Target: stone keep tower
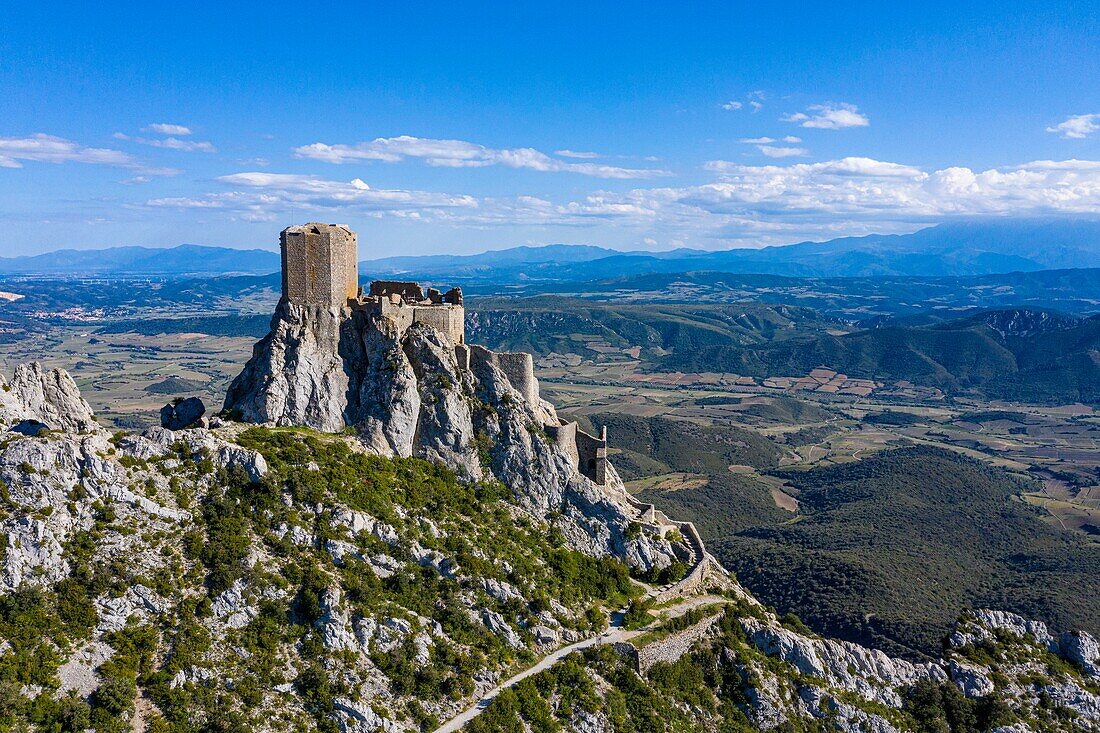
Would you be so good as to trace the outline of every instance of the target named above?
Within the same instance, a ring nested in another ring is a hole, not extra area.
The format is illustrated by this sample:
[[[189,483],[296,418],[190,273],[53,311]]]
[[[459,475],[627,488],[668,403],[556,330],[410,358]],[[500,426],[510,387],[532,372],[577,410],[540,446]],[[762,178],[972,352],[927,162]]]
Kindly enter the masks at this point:
[[[357,234],[345,225],[316,223],[312,222],[304,225],[288,227],[282,231],[280,238],[282,262],[282,298],[295,305],[318,305],[342,308],[358,296]]]

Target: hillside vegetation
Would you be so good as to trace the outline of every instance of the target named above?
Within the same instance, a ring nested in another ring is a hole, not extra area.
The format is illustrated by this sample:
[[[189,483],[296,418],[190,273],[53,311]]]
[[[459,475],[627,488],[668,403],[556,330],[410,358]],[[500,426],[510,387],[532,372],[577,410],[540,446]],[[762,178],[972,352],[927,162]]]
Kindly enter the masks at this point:
[[[885,326],[842,335],[812,334],[807,337],[757,345],[708,345],[697,349],[676,351],[660,364],[660,369],[688,371],[723,371],[756,376],[804,374],[821,365],[857,377],[891,381],[907,380],[917,384],[937,387],[950,394],[971,393],[991,398],[1035,402],[1074,402],[1095,403],[1100,401],[1100,316],[1079,320],[1026,311],[997,311],[930,326]]]
[[[471,342],[483,343],[494,349],[526,350],[538,354],[554,351],[561,353],[585,353],[585,341],[598,339],[620,348],[640,346],[647,355],[680,350],[688,351],[709,346],[739,344],[756,344],[785,339],[798,333],[823,329],[832,322],[805,308],[750,303],[716,306],[712,305],[600,303],[553,296],[527,299],[490,299],[478,301],[468,308],[466,321],[467,337]]]
[[[672,515],[694,521],[715,554],[753,593],[782,612],[793,611],[818,632],[874,646],[909,657],[935,656],[956,617],[967,607],[998,607],[1047,621],[1055,628],[1100,630],[1100,614],[1089,599],[1100,595],[1100,547],[1042,522],[1042,512],[1018,499],[1022,492],[1035,489],[1028,480],[949,451],[928,447],[897,448],[846,464],[803,471],[778,471],[767,448],[744,439],[745,431],[765,442],[769,440],[747,430],[732,429],[726,442],[717,438],[723,428],[702,428],[682,421],[596,415],[593,420],[614,425],[612,432],[628,460],[637,450],[644,458],[624,461],[630,478],[681,471],[703,474],[707,481],[685,488],[649,489],[638,495]],[[729,473],[727,463],[754,465],[792,484],[800,506],[796,515],[776,508],[768,486],[753,475]]]

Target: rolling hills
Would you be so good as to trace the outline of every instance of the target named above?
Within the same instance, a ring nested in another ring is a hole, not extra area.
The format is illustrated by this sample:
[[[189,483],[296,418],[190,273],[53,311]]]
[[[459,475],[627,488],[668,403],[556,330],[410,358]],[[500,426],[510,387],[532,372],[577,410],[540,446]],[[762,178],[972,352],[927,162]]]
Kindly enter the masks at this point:
[[[659,365],[660,369],[688,371],[720,371],[757,376],[773,374],[803,374],[821,365],[857,377],[894,381],[904,380],[941,389],[948,394],[972,393],[996,399],[1042,402],[1074,402],[1095,403],[1100,401],[1100,316],[1079,319],[1027,308],[981,312],[965,318],[926,326],[885,325],[841,335],[819,333],[803,338],[750,346],[712,345],[672,354]]]

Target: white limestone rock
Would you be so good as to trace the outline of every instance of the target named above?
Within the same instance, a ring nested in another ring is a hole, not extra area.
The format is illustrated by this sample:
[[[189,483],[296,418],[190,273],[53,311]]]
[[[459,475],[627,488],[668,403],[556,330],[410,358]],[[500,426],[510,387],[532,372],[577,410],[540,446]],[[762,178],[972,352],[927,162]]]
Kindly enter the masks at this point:
[[[342,313],[324,306],[303,306],[281,301],[272,319],[270,333],[255,345],[251,359],[229,388],[224,405],[227,411],[234,412],[248,422],[308,426],[325,432],[337,432],[343,429],[348,379],[338,350]]]
[[[11,381],[6,383],[0,375],[0,425],[8,426],[23,420],[33,420],[43,424],[52,430],[73,433],[99,432],[103,430],[96,422],[90,406],[81,396],[76,384],[64,369],[44,369],[39,362],[17,366]]]
[[[94,692],[100,685],[100,680],[96,672],[97,668],[111,657],[115,651],[113,647],[101,641],[92,640],[76,650],[58,670],[58,677],[60,681],[60,693],[66,693],[71,692],[82,698],[86,698]]]
[[[213,616],[228,628],[233,629],[239,629],[244,627],[258,615],[258,609],[247,602],[246,593],[246,586],[243,580],[237,579],[231,586],[216,597],[212,603],[211,608]]]
[[[985,669],[953,658],[949,663],[949,672],[951,679],[966,697],[976,698],[984,696],[993,692],[995,687],[993,682]]]
[[[477,480],[490,473],[513,491],[522,506],[536,516],[558,516],[558,527],[572,548],[598,555],[614,554],[642,572],[667,566],[677,556],[667,541],[659,538],[628,539],[624,536],[632,518],[611,500],[606,491],[578,473],[569,455],[546,439],[542,426],[558,424],[552,405],[541,400],[530,401],[513,387],[505,374],[489,361],[475,360],[470,369],[460,369],[450,337],[424,324],[415,324],[402,333],[390,321],[357,309],[331,310],[324,308],[293,306],[284,302],[277,307],[269,334],[256,345],[252,358],[230,388],[224,406],[250,422],[304,426],[335,433],[352,426],[367,448],[386,455],[415,456],[446,464],[461,476]],[[483,466],[479,444],[488,447],[489,465]]]
[[[578,710],[570,722],[569,730],[579,733],[612,733],[615,729],[609,720],[601,713],[582,710]]]
[[[374,733],[379,730],[387,733],[396,730],[392,721],[381,717],[373,709],[368,700],[356,702],[346,698],[336,698],[332,704],[338,715],[339,724],[341,733]]]
[[[483,578],[481,581],[481,587],[489,596],[502,603],[505,603],[511,600],[524,601],[524,596],[516,587],[509,583],[491,578]]]
[[[346,416],[348,424],[354,426],[361,439],[374,450],[382,454],[406,457],[413,455],[416,447],[416,433],[421,411],[421,399],[416,374],[394,325],[388,321],[370,319],[365,314],[356,312],[345,330],[348,335],[342,351],[350,373],[354,375],[354,382],[348,393]]]
[[[1023,639],[1030,639],[1040,646],[1056,653],[1059,645],[1043,622],[1026,619],[1018,614],[1002,611],[986,609],[980,609],[973,612],[973,619],[962,623],[952,634],[949,640],[952,647],[957,648],[975,644],[979,642],[994,639],[994,630],[1002,630]]]
[[[1063,656],[1070,661],[1080,665],[1087,674],[1093,677],[1100,677],[1100,645],[1096,638],[1086,632],[1067,632],[1060,637],[1059,647]]]
[[[768,624],[751,617],[739,619],[750,642],[770,656],[775,656],[791,664],[803,674],[823,679],[833,686],[852,691],[868,699],[893,707],[900,707],[902,701],[897,688],[911,685],[922,680],[946,681],[947,676],[942,667],[934,664],[918,664],[892,658],[880,650],[869,649],[850,642],[805,637],[781,626]]]
[[[898,729],[881,716],[864,711],[842,701],[825,691],[810,685],[800,689],[799,696],[813,717],[828,721],[832,728],[843,733],[899,733]]]
[[[509,625],[504,619],[502,615],[494,611],[487,609],[482,609],[480,613],[480,619],[487,629],[493,633],[503,638],[508,645],[515,649],[521,649],[526,647],[518,632]]]
[[[558,632],[554,629],[544,625],[537,625],[529,629],[535,638],[536,643],[540,645],[554,645],[558,643],[560,639]]]
[[[360,645],[356,635],[351,629],[350,618],[342,604],[342,594],[338,585],[333,585],[322,591],[319,601],[322,613],[313,626],[321,631],[323,644],[328,649],[335,651],[345,650],[349,651],[358,650]]]

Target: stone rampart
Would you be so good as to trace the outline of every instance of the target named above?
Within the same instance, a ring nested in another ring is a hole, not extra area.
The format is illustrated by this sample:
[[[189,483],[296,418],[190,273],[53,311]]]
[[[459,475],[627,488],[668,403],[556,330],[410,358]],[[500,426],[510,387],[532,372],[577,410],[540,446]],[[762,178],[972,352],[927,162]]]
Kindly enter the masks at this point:
[[[505,374],[513,386],[517,389],[527,402],[533,406],[537,405],[540,398],[538,384],[534,375],[533,362],[533,357],[530,353],[522,352],[503,352],[497,354],[499,367]]]
[[[572,465],[579,466],[579,458],[577,446],[577,437],[578,425],[574,421],[557,426],[549,425],[544,428],[545,433],[552,438],[556,447],[570,458]]]
[[[523,352],[494,352],[479,345],[471,345],[471,360],[478,364],[491,364],[502,371],[510,383],[531,406],[537,406],[540,399],[538,385],[533,373],[533,358],[530,354]]]
[[[636,651],[635,657],[637,669],[640,673],[644,673],[655,664],[663,662],[670,663],[676,662],[687,653],[694,645],[708,634],[723,614],[721,612],[708,617],[689,627],[665,638],[646,645]]]
[[[460,344],[464,342],[464,307],[459,305],[444,304],[406,306],[412,310],[412,321],[432,327],[448,336],[454,344]]]
[[[402,335],[415,323],[427,325],[448,336],[455,345],[464,343],[464,306],[442,303],[407,303],[397,292],[385,295],[376,295],[357,302],[355,306],[367,312],[383,316],[391,320],[397,328],[398,333]]]

